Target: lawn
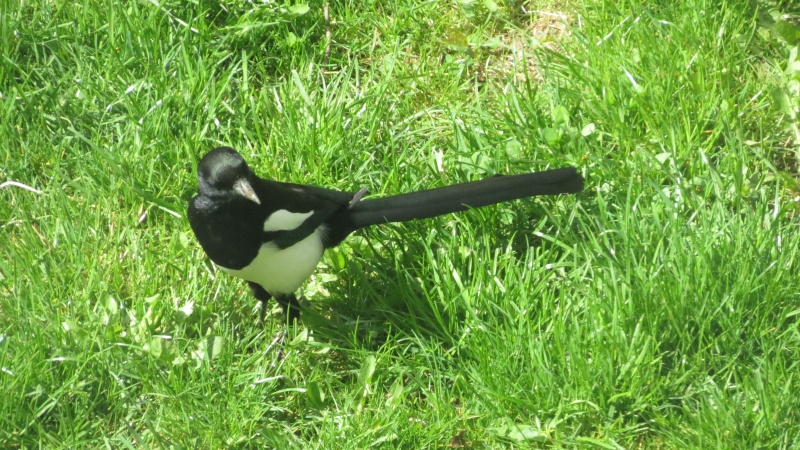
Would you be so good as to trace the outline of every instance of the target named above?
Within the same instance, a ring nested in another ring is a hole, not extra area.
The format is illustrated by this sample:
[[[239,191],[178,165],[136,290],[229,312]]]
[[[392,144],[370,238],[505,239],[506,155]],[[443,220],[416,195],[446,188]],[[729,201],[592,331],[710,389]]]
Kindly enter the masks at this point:
[[[800,9],[787,0],[666,2],[509,0],[283,2],[222,0],[113,2],[32,0],[0,2],[0,266],[0,448],[703,448],[800,448],[800,257],[798,162],[800,154]],[[583,194],[529,199],[433,219],[360,231],[328,254],[302,290],[303,319],[287,330],[276,304],[261,327],[258,306],[244,283],[217,270],[204,255],[186,222],[186,204],[196,191],[198,158],[219,144],[237,147],[260,176],[382,196],[507,174],[576,165],[587,180]]]

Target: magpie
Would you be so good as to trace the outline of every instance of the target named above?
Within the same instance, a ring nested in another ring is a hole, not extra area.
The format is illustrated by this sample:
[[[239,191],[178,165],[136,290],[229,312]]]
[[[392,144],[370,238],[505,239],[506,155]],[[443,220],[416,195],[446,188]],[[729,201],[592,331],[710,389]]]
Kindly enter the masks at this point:
[[[198,166],[199,192],[189,203],[188,218],[195,236],[208,257],[225,272],[247,281],[252,293],[261,303],[261,322],[271,297],[276,299],[290,323],[299,318],[299,306],[295,293],[315,269],[325,250],[341,243],[348,235],[361,228],[391,222],[402,222],[433,217],[532,196],[577,193],[583,189],[583,178],[574,167],[508,176],[498,175],[487,179],[375,199],[362,199],[366,189],[354,193],[264,179],[257,176],[234,148],[219,147],[212,150],[201,159]]]

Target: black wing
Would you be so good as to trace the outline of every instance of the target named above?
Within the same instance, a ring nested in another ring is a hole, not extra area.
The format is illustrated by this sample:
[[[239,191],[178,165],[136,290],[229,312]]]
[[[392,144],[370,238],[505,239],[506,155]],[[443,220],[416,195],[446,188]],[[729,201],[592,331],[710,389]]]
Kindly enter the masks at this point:
[[[355,194],[341,191],[312,186],[266,180],[258,178],[251,183],[265,210],[269,211],[268,215],[276,211],[283,210],[295,213],[301,213],[314,212],[299,226],[293,230],[263,231],[262,242],[272,242],[282,249],[289,247],[301,241],[310,235],[336,213],[343,209],[348,207]]]

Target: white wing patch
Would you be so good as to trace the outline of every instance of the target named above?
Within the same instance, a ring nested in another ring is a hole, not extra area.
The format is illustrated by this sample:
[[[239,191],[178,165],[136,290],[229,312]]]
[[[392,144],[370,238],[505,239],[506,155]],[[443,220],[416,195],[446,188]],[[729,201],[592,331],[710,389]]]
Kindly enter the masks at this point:
[[[315,212],[312,210],[306,213],[294,213],[282,209],[274,212],[265,220],[263,229],[265,232],[270,231],[275,231],[292,230],[298,227],[309,217]]]

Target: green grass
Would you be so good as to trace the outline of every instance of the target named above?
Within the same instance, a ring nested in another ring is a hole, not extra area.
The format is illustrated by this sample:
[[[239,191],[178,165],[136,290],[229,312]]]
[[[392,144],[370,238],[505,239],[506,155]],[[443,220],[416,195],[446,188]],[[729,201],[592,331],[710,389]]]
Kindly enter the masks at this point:
[[[800,13],[786,2],[687,1],[648,6],[626,1],[333,2],[329,58],[322,1],[293,9],[270,2],[168,2],[2,2],[0,30],[0,182],[17,180],[42,192],[6,185],[0,195],[0,448],[800,448],[800,234],[798,224],[798,85],[790,51]],[[276,307],[261,330],[256,303],[243,283],[212,268],[194,239],[183,212],[196,187],[196,162],[208,149],[221,144],[237,147],[261,176],[350,190],[368,186],[372,195],[386,195],[511,173],[576,164],[588,180],[583,194],[521,201],[431,220],[365,230],[330,252],[303,291],[305,310],[301,325],[290,331],[281,360],[274,340],[284,328]]]

